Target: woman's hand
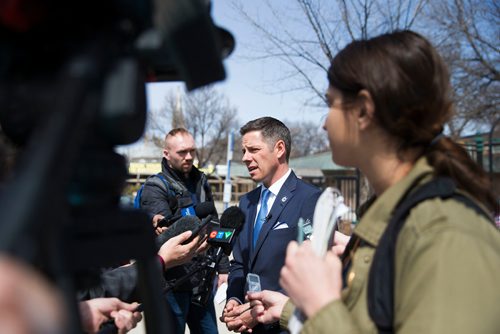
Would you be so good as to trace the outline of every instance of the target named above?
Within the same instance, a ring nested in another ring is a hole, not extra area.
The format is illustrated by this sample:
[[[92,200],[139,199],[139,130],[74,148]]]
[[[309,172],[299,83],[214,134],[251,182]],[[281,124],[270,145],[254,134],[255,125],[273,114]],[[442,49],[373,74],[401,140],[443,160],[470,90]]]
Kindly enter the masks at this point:
[[[350,236],[344,234],[336,230],[333,236],[333,245],[331,249],[332,252],[338,256],[341,256],[344,252],[347,245],[350,239]]]
[[[199,236],[195,237],[190,243],[184,245],[183,242],[189,239],[193,231],[187,231],[179,235],[171,238],[164,243],[158,251],[158,255],[162,257],[163,261],[165,264],[165,270],[188,262],[192,259],[200,245],[200,240]]]
[[[247,298],[250,302],[250,306],[252,307],[251,312],[252,317],[256,319],[261,323],[265,324],[269,324],[274,322],[279,321],[281,314],[285,304],[289,298],[283,294],[279,292],[266,290],[259,292],[248,293]]]
[[[304,312],[306,316],[310,317],[327,304],[334,300],[340,299],[342,286],[341,272],[342,268],[341,262],[337,255],[330,251],[326,255],[324,259],[315,254],[309,242],[304,242],[300,247],[296,242],[292,241],[288,246],[285,264],[281,271],[280,281],[280,285],[285,289],[293,303]]]

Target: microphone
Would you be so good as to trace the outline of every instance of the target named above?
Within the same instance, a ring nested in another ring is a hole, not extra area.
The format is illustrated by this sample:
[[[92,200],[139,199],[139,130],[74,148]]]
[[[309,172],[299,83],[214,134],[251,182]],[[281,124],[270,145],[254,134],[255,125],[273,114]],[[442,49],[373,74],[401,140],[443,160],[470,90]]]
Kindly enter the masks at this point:
[[[209,231],[208,243],[218,248],[214,249],[210,249],[207,257],[205,267],[207,270],[205,276],[200,284],[193,289],[193,295],[191,301],[193,303],[201,306],[206,307],[212,289],[217,266],[224,254],[229,255],[232,249],[232,243],[236,236],[240,231],[245,220],[245,216],[241,210],[237,207],[230,207],[224,211],[220,219],[220,223],[218,223],[216,219],[212,219]]]
[[[202,202],[195,206],[195,213],[198,218],[202,219],[208,217],[209,215],[213,215],[215,216],[217,212],[215,206],[213,202],[208,201],[206,202]]]
[[[237,235],[241,230],[245,221],[245,215],[240,208],[236,206],[232,206],[225,210],[221,216],[220,223],[221,227],[226,228],[234,229]]]
[[[165,231],[156,237],[155,242],[158,251],[164,243],[170,239],[183,233],[187,231],[193,231],[199,226],[201,222],[198,217],[193,215],[184,216],[179,219],[175,222]]]
[[[234,243],[235,237],[240,231],[243,225],[245,220],[245,216],[243,212],[237,206],[230,207],[224,211],[220,219],[220,226],[214,226],[209,230],[207,242],[215,247],[219,247],[223,250],[226,255],[230,254],[232,250],[232,244]]]
[[[215,206],[213,202],[203,202],[194,207],[194,215],[201,219],[205,218],[209,215],[214,214],[215,216],[216,210]],[[182,217],[188,215],[184,215],[181,213],[177,214],[173,214],[169,215],[158,222],[158,226],[163,227],[169,227]]]

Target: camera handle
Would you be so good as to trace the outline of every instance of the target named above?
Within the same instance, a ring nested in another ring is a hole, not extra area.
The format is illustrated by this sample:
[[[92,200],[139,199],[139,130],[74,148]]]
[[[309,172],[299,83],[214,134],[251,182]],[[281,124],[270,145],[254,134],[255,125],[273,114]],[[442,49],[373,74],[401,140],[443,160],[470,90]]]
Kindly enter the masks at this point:
[[[218,247],[214,255],[206,255],[202,263],[198,265],[193,269],[192,269],[183,276],[176,280],[174,284],[165,288],[164,291],[165,294],[177,288],[187,281],[191,277],[202,270],[206,269],[211,270],[210,278],[202,284],[206,284],[209,282],[213,282],[213,278],[215,277],[216,267],[224,254],[221,247]],[[205,301],[200,301],[200,304],[206,303],[206,299]]]

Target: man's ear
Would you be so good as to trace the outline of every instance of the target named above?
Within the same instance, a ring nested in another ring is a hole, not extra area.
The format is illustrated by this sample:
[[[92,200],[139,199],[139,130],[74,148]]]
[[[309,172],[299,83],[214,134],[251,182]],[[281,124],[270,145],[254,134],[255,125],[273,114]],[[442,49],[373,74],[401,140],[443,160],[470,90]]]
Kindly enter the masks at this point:
[[[358,119],[357,119],[360,129],[366,129],[374,120],[375,105],[370,93],[364,89],[358,93],[359,108],[358,115]]]
[[[169,150],[165,149],[163,151],[163,157],[168,160],[168,151]]]
[[[277,155],[278,159],[279,159],[286,156],[286,148],[285,144],[283,140],[278,140],[275,145],[275,150],[277,150]]]

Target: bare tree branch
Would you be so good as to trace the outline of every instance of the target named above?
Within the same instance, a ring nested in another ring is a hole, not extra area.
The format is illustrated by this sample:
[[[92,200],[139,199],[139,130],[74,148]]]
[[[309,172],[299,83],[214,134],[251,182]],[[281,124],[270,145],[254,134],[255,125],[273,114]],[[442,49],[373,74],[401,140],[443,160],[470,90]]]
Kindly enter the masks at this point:
[[[186,129],[193,135],[198,147],[198,165],[204,167],[209,163],[216,164],[222,161],[225,157],[225,147],[227,140],[227,136],[230,130],[238,126],[236,116],[237,110],[229,104],[229,102],[225,96],[215,90],[212,86],[207,86],[196,90],[188,94],[183,94],[182,99],[184,102],[182,112]],[[163,145],[163,137],[171,128],[176,126],[170,121],[178,108],[178,98],[172,91],[165,96],[165,106],[162,110],[150,112],[149,127],[148,133],[151,141],[161,148]],[[221,144],[224,148],[220,149]],[[218,155],[217,152],[223,152]]]
[[[414,29],[418,26],[424,35],[430,36],[443,55],[451,71],[457,114],[449,128],[458,133],[468,130],[475,126],[489,121],[495,113],[499,100],[499,49],[500,5],[495,1],[469,0],[366,0],[337,0],[333,3],[325,0],[298,0],[278,4],[268,0],[264,0],[267,7],[266,14],[271,15],[270,24],[245,11],[243,4],[239,1],[238,12],[255,30],[262,37],[259,51],[255,54],[253,59],[277,59],[287,66],[288,70],[282,74],[279,86],[284,87],[283,91],[294,92],[301,89],[310,94],[305,100],[308,104],[317,105],[324,103],[324,81],[318,81],[318,74],[327,72],[334,54],[338,52],[341,46],[353,40],[370,37],[381,33],[398,29]]]

